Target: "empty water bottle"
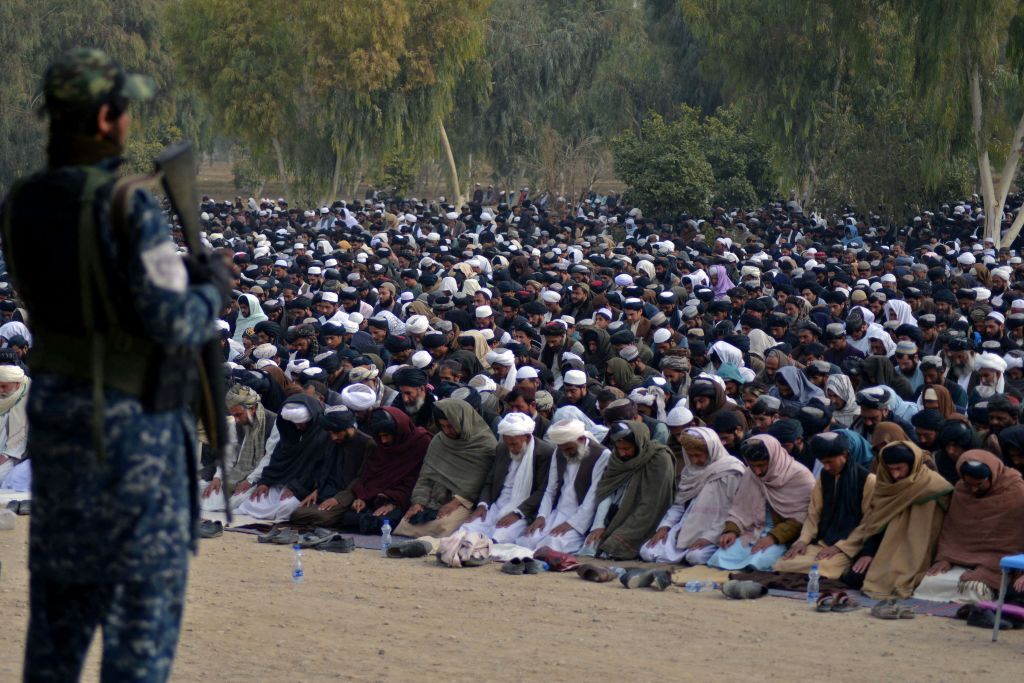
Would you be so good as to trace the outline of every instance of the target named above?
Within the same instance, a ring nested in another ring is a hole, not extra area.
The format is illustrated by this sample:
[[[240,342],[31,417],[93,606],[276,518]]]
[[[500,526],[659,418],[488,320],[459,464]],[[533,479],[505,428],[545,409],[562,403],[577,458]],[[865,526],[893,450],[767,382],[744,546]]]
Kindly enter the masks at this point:
[[[293,546],[294,553],[292,569],[292,583],[299,584],[304,581],[304,574],[301,547],[298,543]]]
[[[812,564],[811,569],[808,575],[807,591],[806,595],[808,604],[812,605],[816,605],[820,595],[820,574],[818,564]]]
[[[705,588],[706,582],[698,580],[692,580],[687,582],[684,587],[686,592],[690,592],[694,593],[701,592]]]
[[[392,543],[392,539],[391,535],[392,531],[389,520],[385,519],[382,524],[381,529],[381,535],[382,539],[381,542],[382,554],[387,555],[387,552]]]

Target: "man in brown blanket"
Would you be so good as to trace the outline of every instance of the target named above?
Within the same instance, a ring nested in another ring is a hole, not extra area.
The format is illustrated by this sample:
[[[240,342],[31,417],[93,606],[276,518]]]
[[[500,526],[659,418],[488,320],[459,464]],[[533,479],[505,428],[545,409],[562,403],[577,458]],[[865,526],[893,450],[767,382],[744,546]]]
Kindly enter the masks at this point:
[[[674,489],[674,463],[670,450],[665,445],[652,441],[648,428],[643,422],[614,422],[608,435],[615,448],[597,489],[598,506],[591,532],[586,541],[586,546],[596,547],[600,555],[618,560],[637,559],[642,543],[654,533],[661,518],[672,502]]]
[[[1001,580],[1000,559],[1004,556],[1024,553],[1024,480],[1019,472],[1007,467],[993,453],[975,448],[961,455],[956,465],[961,478],[955,486],[949,510],[939,537],[935,561],[914,593],[914,597],[928,600],[973,603],[994,598]],[[1014,588],[1024,588],[1024,579],[1018,579]]]

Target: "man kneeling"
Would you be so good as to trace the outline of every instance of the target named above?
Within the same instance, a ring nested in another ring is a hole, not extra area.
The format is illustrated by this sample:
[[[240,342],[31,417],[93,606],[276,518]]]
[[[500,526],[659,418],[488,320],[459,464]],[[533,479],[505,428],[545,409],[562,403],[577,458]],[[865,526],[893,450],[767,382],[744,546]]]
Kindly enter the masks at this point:
[[[532,521],[545,491],[554,447],[533,437],[535,422],[529,416],[519,413],[509,413],[499,422],[498,431],[501,441],[497,446],[492,467],[479,497],[477,507],[470,519],[462,527],[463,531],[480,533],[499,543],[511,543],[526,530],[527,524]]]

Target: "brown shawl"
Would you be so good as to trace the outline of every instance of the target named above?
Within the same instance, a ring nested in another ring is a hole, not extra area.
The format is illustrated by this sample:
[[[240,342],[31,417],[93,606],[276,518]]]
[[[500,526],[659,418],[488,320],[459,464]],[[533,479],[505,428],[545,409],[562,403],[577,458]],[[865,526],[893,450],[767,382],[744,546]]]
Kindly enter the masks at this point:
[[[877,475],[877,483],[868,508],[860,524],[847,539],[836,544],[848,557],[854,558],[868,539],[883,531],[883,539],[865,577],[862,591],[873,598],[910,597],[930,565],[952,488],[944,478],[926,465],[926,453],[910,441],[888,443],[887,448],[899,443],[914,452],[915,460],[909,476],[894,482],[886,466],[880,466]],[[883,447],[877,459],[882,460]]]
[[[1024,480],[1019,472],[1006,466],[992,453],[978,449],[964,452],[958,460],[957,467],[968,461],[980,461],[992,470],[991,488],[982,498],[975,497],[966,487],[962,480],[956,484],[950,505],[938,542],[936,561],[972,568],[962,576],[961,581],[981,581],[993,589],[998,589],[1001,576],[999,563],[1002,556],[1024,553]]]

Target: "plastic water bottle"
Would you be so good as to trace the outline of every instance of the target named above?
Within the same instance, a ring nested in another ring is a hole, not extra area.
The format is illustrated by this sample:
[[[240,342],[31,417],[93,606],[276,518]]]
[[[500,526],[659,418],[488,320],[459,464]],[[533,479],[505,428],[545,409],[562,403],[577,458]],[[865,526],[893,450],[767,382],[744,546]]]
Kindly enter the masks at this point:
[[[695,580],[690,581],[686,582],[684,587],[686,592],[696,593],[700,592],[704,589],[705,585],[705,581]]]
[[[808,577],[806,598],[809,605],[816,605],[820,595],[820,574],[818,564],[812,564]]]
[[[392,535],[391,537],[392,529],[389,520],[385,519],[383,522],[381,529],[381,535],[382,539],[381,542],[382,554],[386,556],[388,550],[392,543]]]
[[[295,584],[301,584],[304,580],[304,574],[301,547],[298,543],[293,546],[294,554],[292,568],[292,582]]]

